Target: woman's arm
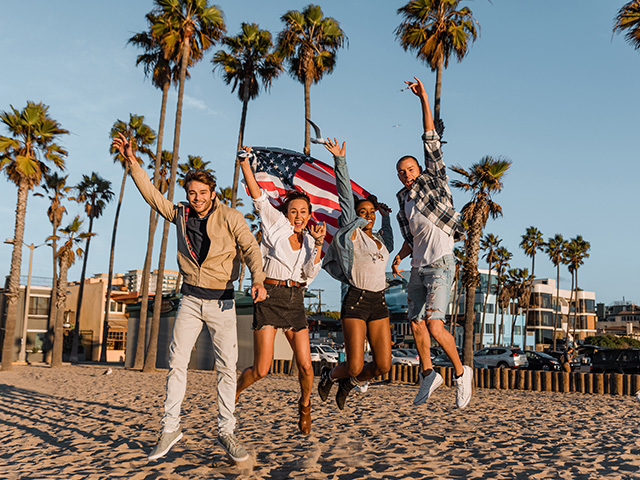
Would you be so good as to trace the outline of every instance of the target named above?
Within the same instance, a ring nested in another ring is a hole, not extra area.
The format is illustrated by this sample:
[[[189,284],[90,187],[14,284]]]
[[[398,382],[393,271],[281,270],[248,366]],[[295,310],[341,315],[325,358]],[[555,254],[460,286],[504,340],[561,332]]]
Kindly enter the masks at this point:
[[[334,157],[335,166],[334,170],[336,179],[336,187],[338,195],[341,212],[339,219],[339,224],[341,227],[346,225],[353,221],[356,216],[350,177],[347,166],[345,157],[346,153],[346,141],[340,146],[338,141],[334,138],[333,140],[327,139],[324,145],[327,149]]]
[[[249,160],[249,156],[242,156],[238,155],[238,161],[240,165],[247,187],[252,198],[256,199],[260,197],[262,192],[256,180],[250,165]],[[250,154],[251,152],[251,147],[242,147],[242,150]]]

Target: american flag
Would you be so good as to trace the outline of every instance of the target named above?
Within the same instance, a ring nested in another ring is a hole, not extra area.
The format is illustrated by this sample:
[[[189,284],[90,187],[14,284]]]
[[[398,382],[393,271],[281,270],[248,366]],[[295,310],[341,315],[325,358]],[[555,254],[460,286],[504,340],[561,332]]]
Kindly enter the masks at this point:
[[[312,206],[312,219],[309,223],[318,222],[325,222],[327,226],[327,234],[323,250],[324,252],[338,229],[338,220],[340,213],[334,169],[325,163],[298,152],[274,147],[253,147],[252,152],[256,154],[251,163],[256,180],[261,188],[266,190],[272,205],[279,206],[288,192],[295,190],[303,191],[309,196]],[[353,192],[358,198],[365,198],[369,196],[368,192],[352,181],[351,184]]]

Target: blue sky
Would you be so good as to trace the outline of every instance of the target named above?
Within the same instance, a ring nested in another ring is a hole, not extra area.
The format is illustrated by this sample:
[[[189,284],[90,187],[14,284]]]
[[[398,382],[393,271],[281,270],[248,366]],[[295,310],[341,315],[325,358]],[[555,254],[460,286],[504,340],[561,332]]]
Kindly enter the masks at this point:
[[[613,18],[625,1],[565,0],[551,3],[528,0],[467,1],[481,27],[481,34],[462,63],[452,61],[443,76],[442,115],[446,125],[445,163],[467,167],[487,155],[507,157],[513,164],[495,201],[503,206],[504,217],[489,221],[485,231],[497,234],[514,256],[512,267],[531,267],[518,247],[521,236],[530,224],[540,229],[546,238],[560,232],[567,239],[580,234],[591,243],[591,256],[580,271],[580,287],[597,292],[597,301],[640,300],[637,274],[640,264],[635,248],[640,231],[637,212],[639,167],[638,80],[640,76],[640,53],[612,32]],[[154,7],[151,1],[65,2],[3,0],[0,9],[0,48],[3,70],[0,80],[0,110],[23,108],[27,100],[41,101],[50,106],[50,114],[72,133],[61,140],[68,152],[67,171],[71,185],[94,170],[119,188],[122,171],[110,158],[108,132],[117,119],[127,120],[130,112],[144,116],[149,125],[157,129],[161,95],[135,66],[137,50],[125,42],[135,33],[146,29],[144,15]],[[420,155],[420,115],[418,99],[403,89],[403,81],[418,75],[432,93],[436,75],[397,44],[393,32],[400,20],[395,11],[406,2],[385,0],[320,0],[325,15],[337,18],[348,37],[348,48],[340,51],[335,71],[311,89],[312,117],[325,134],[346,140],[351,176],[396,210],[395,193],[400,185],[393,170],[396,159],[405,154]],[[212,69],[210,58],[219,47],[215,45],[193,70],[185,91],[180,158],[198,154],[212,163],[220,186],[230,186],[242,104]],[[303,86],[284,74],[250,106],[245,138],[247,143],[302,150],[304,129]],[[148,209],[129,180],[117,238],[116,272],[142,268],[146,245]],[[302,9],[307,2],[275,0],[216,1],[224,13],[228,34],[238,34],[241,22],[254,22],[276,34],[282,27],[280,16],[289,9]],[[95,223],[96,234],[89,256],[88,275],[107,271],[115,201]],[[29,196],[25,242],[39,244],[51,233],[44,200]],[[11,239],[14,229],[16,189],[3,174],[0,185],[0,236]],[[339,285],[323,272],[311,287],[324,289],[323,300],[331,310],[339,308]],[[35,250],[33,276],[51,276],[51,251],[45,247]],[[165,146],[170,148],[176,99],[174,90],[169,99]],[[536,276],[555,277],[554,268],[543,253],[536,259]],[[9,273],[11,247],[0,245],[0,272]],[[332,161],[322,146],[312,146],[312,154],[321,160]],[[168,268],[175,268],[175,240],[171,238]],[[454,190],[455,205],[460,209],[469,198]],[[570,288],[569,273],[561,268],[561,288]],[[68,220],[81,211],[80,205],[70,204]],[[79,262],[70,271],[71,281],[80,278]],[[25,247],[22,271],[27,273],[28,253]],[[396,226],[396,244],[402,242]]]

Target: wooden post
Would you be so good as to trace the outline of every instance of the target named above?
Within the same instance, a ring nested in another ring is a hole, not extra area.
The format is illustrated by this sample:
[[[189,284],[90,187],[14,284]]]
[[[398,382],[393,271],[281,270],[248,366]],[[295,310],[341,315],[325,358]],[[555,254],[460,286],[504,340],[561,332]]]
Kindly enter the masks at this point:
[[[630,395],[636,395],[636,392],[640,391],[640,374],[634,374],[636,375],[631,375],[632,379],[631,384]]]
[[[558,390],[564,393],[569,393],[570,391],[570,372],[563,372],[565,371],[561,372],[561,376],[559,377],[560,381],[560,385]]]
[[[516,373],[516,388],[519,390],[524,390],[525,388],[525,373],[527,373],[523,370],[518,370]]]
[[[594,385],[593,381],[594,377],[592,373],[586,373],[585,376],[584,380],[585,384],[585,393],[589,393],[590,394],[594,393]]]
[[[503,368],[498,370],[500,370],[501,377],[500,380],[501,389],[509,389],[509,371],[507,368]]]
[[[536,391],[541,391],[542,389],[542,380],[541,371],[537,370],[536,370],[532,372],[532,375],[531,390]]]
[[[593,389],[594,393],[599,394],[603,394],[605,393],[604,378],[604,374],[600,373],[598,373],[593,375],[594,388]]]
[[[585,384],[585,376],[586,374],[582,372],[577,372],[574,374],[574,378],[575,390],[576,392],[585,393],[586,393]]]
[[[553,388],[552,383],[552,372],[548,371],[544,371],[546,372],[542,372],[542,390],[548,392],[553,391],[552,388]]]
[[[613,374],[612,375],[612,386],[611,393],[614,395],[623,395],[623,384],[624,374],[615,373]]]
[[[491,388],[496,389],[500,389],[500,370],[502,370],[498,368],[494,368],[490,370],[491,374]]]
[[[623,390],[622,394],[625,395],[630,395],[632,394],[631,385],[631,375],[627,374],[623,374]]]

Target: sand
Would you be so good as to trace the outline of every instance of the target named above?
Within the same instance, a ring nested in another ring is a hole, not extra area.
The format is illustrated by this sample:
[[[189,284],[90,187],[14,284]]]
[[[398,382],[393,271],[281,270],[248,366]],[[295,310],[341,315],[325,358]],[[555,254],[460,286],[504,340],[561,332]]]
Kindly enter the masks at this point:
[[[469,406],[461,411],[455,407],[455,390],[443,385],[425,405],[413,407],[414,385],[372,385],[366,393],[350,396],[343,412],[338,410],[332,397],[323,405],[316,393],[312,396],[313,432],[307,438],[296,430],[297,381],[287,376],[269,376],[246,390],[237,408],[237,435],[250,453],[250,459],[239,465],[231,465],[216,442],[215,373],[192,370],[181,417],[184,436],[164,458],[149,463],[146,456],[155,443],[161,417],[166,371],[145,374],[115,367],[105,376],[106,366],[84,365],[53,369],[43,366],[15,366],[11,372],[0,372],[0,478],[21,479],[283,479],[640,479],[640,402],[634,397],[624,397],[520,391],[476,390]]]

